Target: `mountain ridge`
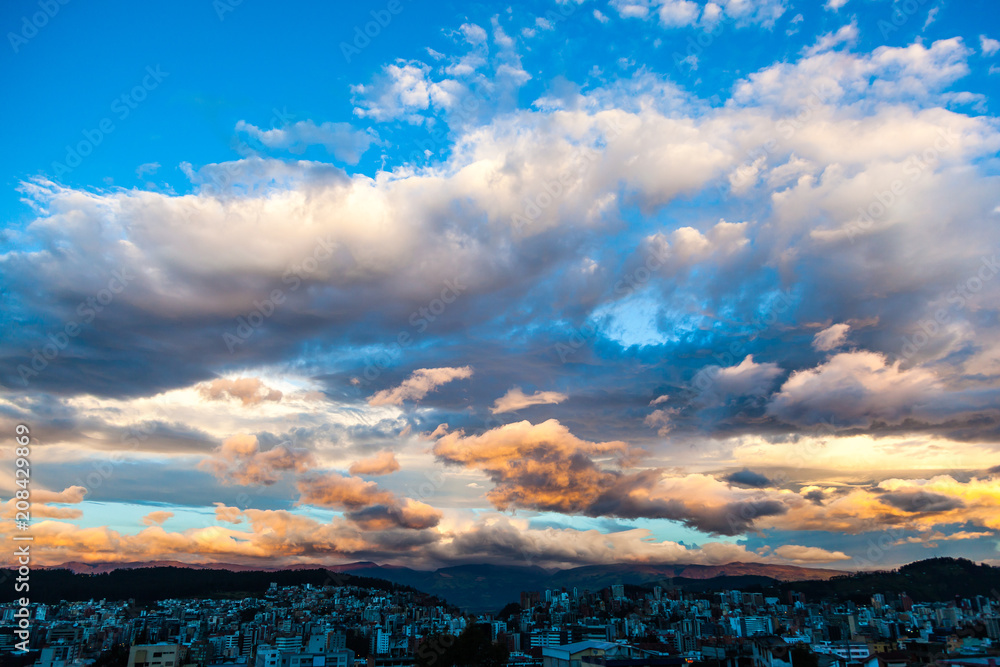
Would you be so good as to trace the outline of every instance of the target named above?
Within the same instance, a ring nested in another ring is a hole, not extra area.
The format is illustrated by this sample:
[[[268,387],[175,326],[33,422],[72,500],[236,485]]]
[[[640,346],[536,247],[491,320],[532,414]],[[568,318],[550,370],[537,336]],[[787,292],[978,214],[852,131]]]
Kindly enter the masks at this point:
[[[115,571],[163,567],[240,572],[269,572],[321,570],[382,580],[414,588],[445,599],[461,607],[478,610],[498,609],[510,602],[518,601],[520,592],[567,588],[598,590],[617,584],[673,586],[696,580],[710,581],[715,579],[757,577],[777,583],[787,581],[824,581],[850,573],[844,571],[776,564],[736,562],[718,565],[706,565],[690,563],[672,564],[614,564],[588,565],[562,569],[547,569],[534,565],[513,565],[470,563],[444,567],[433,570],[420,570],[399,566],[387,566],[368,561],[325,566],[314,564],[304,564],[276,567],[220,563],[193,564],[176,561],[153,561],[85,563],[74,561],[50,568],[68,570],[76,574],[101,575]]]

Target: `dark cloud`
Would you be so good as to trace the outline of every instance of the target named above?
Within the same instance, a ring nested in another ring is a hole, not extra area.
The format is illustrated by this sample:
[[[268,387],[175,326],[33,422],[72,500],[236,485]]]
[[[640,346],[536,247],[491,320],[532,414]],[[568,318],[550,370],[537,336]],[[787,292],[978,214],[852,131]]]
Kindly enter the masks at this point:
[[[884,493],[879,497],[881,501],[906,512],[917,513],[929,513],[944,512],[965,507],[965,503],[960,499],[925,491],[897,491]]]
[[[817,505],[822,506],[825,496],[822,490],[813,490],[803,494],[804,498]]]
[[[733,484],[755,488],[763,488],[774,485],[769,478],[762,474],[752,471],[746,467],[743,470],[731,473],[723,477],[724,480]]]

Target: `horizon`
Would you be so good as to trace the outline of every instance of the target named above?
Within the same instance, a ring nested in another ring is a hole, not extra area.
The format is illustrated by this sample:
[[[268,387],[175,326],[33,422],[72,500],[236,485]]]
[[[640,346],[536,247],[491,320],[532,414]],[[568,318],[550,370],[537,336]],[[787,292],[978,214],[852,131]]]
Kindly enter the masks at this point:
[[[307,2],[290,9],[228,0],[91,7],[17,0],[2,11],[5,154],[0,181],[0,428],[8,435],[0,535],[31,541],[31,565],[128,562],[331,567],[365,562],[424,571],[483,564],[543,567],[761,564],[852,572],[884,570],[939,556],[1000,566],[1000,133],[1000,18],[989,3],[760,0],[536,0],[520,5],[390,0],[350,7]]]

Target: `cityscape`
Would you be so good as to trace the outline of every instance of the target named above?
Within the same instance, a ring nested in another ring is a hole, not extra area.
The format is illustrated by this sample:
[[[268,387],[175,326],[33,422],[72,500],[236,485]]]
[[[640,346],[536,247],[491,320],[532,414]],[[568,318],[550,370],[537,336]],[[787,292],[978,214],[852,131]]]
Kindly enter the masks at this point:
[[[132,0],[3,0],[0,4],[0,535],[0,667],[1000,667],[1000,107],[1000,13],[996,0]]]
[[[791,581],[779,589],[741,590],[701,579],[702,592],[687,591],[679,578],[639,586],[618,584],[595,591],[580,588],[519,592],[518,599],[493,612],[465,612],[444,600],[393,582],[360,579],[334,572],[322,572],[322,582],[291,585],[270,581],[261,593],[145,600],[64,600],[30,605],[29,632],[18,634],[18,605],[3,607],[0,641],[3,666],[73,667],[81,664],[99,667],[323,667],[447,665],[543,666],[586,665],[622,666],[691,665],[746,667],[823,666],[905,667],[911,665],[995,665],[1000,655],[1000,598],[996,590],[939,601],[920,600],[904,592],[812,599]],[[909,565],[904,575],[914,587],[935,576],[936,568],[962,568],[972,588],[988,583],[962,563],[946,560]],[[153,570],[145,577],[185,577],[184,570]],[[256,572],[242,582],[262,582],[275,573]]]

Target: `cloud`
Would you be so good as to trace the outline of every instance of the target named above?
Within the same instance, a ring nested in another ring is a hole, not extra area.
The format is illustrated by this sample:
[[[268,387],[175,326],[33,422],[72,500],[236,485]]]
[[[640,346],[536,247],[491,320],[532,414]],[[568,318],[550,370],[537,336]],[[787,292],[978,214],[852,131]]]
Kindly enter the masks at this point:
[[[398,61],[397,63],[385,66],[382,77],[372,84],[355,86],[351,88],[356,98],[355,114],[363,118],[368,117],[380,122],[401,118],[413,123],[422,123],[422,117],[418,114],[430,107],[432,86],[427,79],[429,68],[421,63],[415,62]]]
[[[233,507],[227,506],[223,503],[217,502],[214,503],[216,520],[222,522],[237,524],[241,523],[243,519],[242,512],[238,507]]]
[[[713,257],[721,261],[743,249],[747,244],[746,232],[748,227],[747,223],[732,223],[721,220],[704,233],[692,227],[682,227],[673,231],[669,236],[659,232],[649,237],[646,242],[657,255],[669,257],[669,264],[673,267],[689,267]]]
[[[652,428],[657,428],[658,435],[663,436],[667,435],[673,428],[672,420],[673,416],[677,414],[678,410],[673,408],[656,409],[644,418],[643,423]]]
[[[426,368],[416,370],[397,387],[376,392],[368,401],[370,406],[393,405],[401,405],[405,401],[412,400],[416,401],[422,399],[429,393],[442,385],[457,379],[467,379],[473,375],[473,370],[470,366],[460,367]]]
[[[766,476],[746,468],[742,470],[737,471],[723,477],[722,479],[730,483],[755,488],[762,488],[772,486],[773,482]]]
[[[655,17],[663,28],[676,28],[695,25],[701,16],[702,24],[711,25],[724,17],[731,19],[737,27],[756,25],[766,28],[773,27],[774,23],[784,12],[786,8],[782,0],[722,0],[718,3],[713,2],[699,3],[689,0],[613,0],[610,4],[622,18],[649,19]]]
[[[789,109],[812,107],[817,103],[863,101],[867,104],[906,99],[912,102],[926,100],[969,72],[967,60],[971,52],[959,37],[932,42],[929,48],[918,42],[904,47],[881,46],[871,53],[858,56],[841,51],[814,52],[795,64],[775,64],[753,74],[735,85],[733,98],[736,103],[769,103]],[[831,45],[851,36],[846,34],[827,36],[825,44]],[[790,90],[783,86],[800,84],[802,89]]]
[[[147,174],[152,175],[161,167],[160,163],[154,162],[141,164],[136,170],[137,177],[141,179]]]
[[[672,519],[708,532],[732,535],[748,530],[757,518],[786,512],[781,501],[737,495],[720,483],[707,485],[704,477],[694,476],[680,480],[665,480],[658,470],[631,471],[600,467],[596,459],[615,456],[622,465],[634,459],[636,452],[623,442],[588,442],[573,436],[566,427],[554,420],[535,425],[525,421],[502,426],[477,436],[466,436],[460,430],[441,436],[433,448],[434,453],[441,461],[484,471],[495,485],[486,496],[496,508],[503,510],[519,508],[594,516]],[[677,492],[682,484],[688,493]],[[698,479],[703,487],[696,492]]]
[[[457,58],[440,54],[433,65],[397,61],[354,95],[367,120],[427,123],[441,140],[431,165],[393,153],[377,175],[306,160],[249,158],[186,169],[190,192],[71,188],[37,178],[22,185],[21,195],[38,213],[14,232],[2,256],[12,328],[0,343],[2,382],[22,390],[0,393],[1,420],[36,424],[63,487],[105,452],[135,443],[129,462],[149,451],[171,462],[215,449],[205,466],[225,482],[240,478],[272,483],[309,472],[283,442],[303,443],[322,470],[347,470],[351,462],[447,423],[434,437],[451,437],[480,450],[491,405],[511,387],[558,387],[574,400],[547,404],[545,416],[572,427],[581,443],[627,442],[622,452],[572,447],[549,454],[522,441],[511,448],[512,466],[478,457],[459,461],[441,493],[450,507],[481,506],[479,483],[510,510],[554,507],[589,515],[666,517],[708,530],[879,530],[888,525],[919,529],[955,519],[985,524],[996,491],[983,482],[926,481],[927,492],[953,499],[934,512],[909,512],[886,501],[919,486],[908,472],[901,488],[854,488],[861,470],[954,469],[962,481],[992,459],[997,439],[997,282],[980,278],[998,241],[996,179],[986,166],[1000,147],[994,119],[972,108],[960,88],[973,52],[958,38],[858,52],[845,27],[819,39],[812,50],[743,74],[729,99],[704,100],[649,70],[623,81],[595,74],[592,84],[521,109],[488,75],[498,48],[513,48],[498,22]],[[402,414],[403,387],[384,389],[386,404],[370,406],[364,372],[377,365],[387,386],[402,382],[413,368],[441,369],[460,359],[476,369],[476,383],[462,383],[462,401],[432,401]],[[709,475],[674,475],[672,467],[750,469],[779,480],[765,464],[826,463],[838,469],[800,481],[811,488],[737,486]],[[337,533],[351,554],[378,549],[355,534],[359,526],[406,522],[403,499],[384,499],[352,511]],[[215,401],[194,388],[237,372],[242,376],[293,374],[280,387],[306,385],[318,401],[287,388],[280,401],[266,399],[271,387],[244,394],[219,390]],[[71,320],[81,324],[81,334],[37,375],[23,380],[18,369]],[[90,322],[81,323],[76,306],[103,293],[115,271],[129,283]],[[850,323],[851,353],[817,340],[815,322]],[[553,182],[562,173],[561,193],[520,228],[511,222]],[[708,378],[735,400],[703,402],[690,389],[692,377]],[[231,349],[222,339],[259,308],[268,315]],[[463,286],[460,298],[438,315],[440,291],[456,277]],[[115,467],[115,489],[139,488],[132,465]],[[393,481],[418,477],[436,464],[425,453]],[[255,447],[216,447],[235,433],[256,433]],[[658,33],[660,3],[634,3]],[[754,3],[725,3],[725,17],[753,16]],[[473,90],[483,93],[475,113],[454,113]],[[625,461],[634,445],[647,449],[646,467]],[[712,359],[725,359],[720,377],[699,374]],[[156,490],[182,502],[191,485]],[[817,436],[815,426],[830,420],[836,433]],[[901,341],[921,340],[905,361]],[[510,55],[508,82],[523,79]],[[128,538],[87,534],[129,546]],[[699,26],[713,20],[706,3]],[[744,222],[724,222],[736,209]]]
[[[300,493],[299,503],[328,507],[333,507],[351,510],[356,510],[379,504],[393,503],[396,499],[393,494],[379,488],[377,483],[363,480],[358,477],[347,477],[333,473],[330,474],[306,476],[297,482]]]
[[[558,404],[568,399],[568,395],[553,391],[537,391],[531,395],[525,395],[520,387],[513,387],[503,396],[496,400],[490,411],[494,414],[516,411],[526,407],[545,404]]]
[[[783,545],[778,547],[774,550],[774,554],[793,563],[805,565],[846,560],[850,560],[852,557],[840,551],[830,551],[818,547],[814,547],[795,545]]]
[[[802,424],[813,424],[828,421],[841,425],[866,425],[877,419],[895,423],[909,415],[918,414],[922,407],[939,395],[941,387],[934,373],[920,368],[902,369],[899,361],[889,365],[883,355],[873,352],[860,350],[840,353],[816,368],[794,372],[770,401],[768,412],[786,421]]]
[[[846,341],[847,334],[850,329],[850,325],[842,323],[831,325],[831,326],[821,331],[815,335],[812,344],[813,348],[819,351],[830,351],[843,345]]]
[[[58,492],[45,489],[32,489],[30,513],[33,519],[49,518],[54,519],[76,519],[82,517],[82,511],[76,508],[58,507],[52,505],[71,504],[78,504],[82,502],[88,491],[84,486],[73,485]],[[19,510],[17,506],[19,499],[11,492],[11,498],[3,504],[4,508],[0,515],[4,519],[14,520],[23,509]]]
[[[660,5],[657,11],[657,14],[660,24],[665,27],[682,27],[692,25],[697,22],[700,12],[700,6],[690,0],[664,0]]]
[[[220,378],[198,385],[197,388],[201,395],[210,400],[223,400],[228,397],[239,399],[244,406],[253,406],[265,401],[280,402],[283,396],[281,391],[268,387],[258,378],[249,378],[245,377],[232,379]]]
[[[1000,51],[1000,41],[993,39],[981,34],[979,37],[981,51],[984,56],[991,56]]]
[[[647,529],[628,529],[606,534],[598,530],[580,530],[561,528],[531,529],[526,521],[504,516],[487,516],[455,535],[451,541],[432,544],[431,550],[436,558],[449,563],[476,563],[489,562],[506,564],[517,562],[545,567],[570,567],[594,563],[617,564],[723,564],[733,562],[760,562],[766,559],[740,545],[722,542],[706,542],[695,548],[667,540],[659,541]]]
[[[824,5],[825,9],[836,12],[842,7],[847,4],[848,0],[828,0]]]
[[[892,529],[896,532],[911,530],[925,532],[935,528],[966,524],[992,530],[1000,528],[994,509],[1000,494],[1000,480],[975,478],[960,481],[949,475],[938,475],[927,479],[887,479],[870,488],[854,488],[832,487],[821,503],[815,502],[815,487],[796,498],[786,492],[781,495],[789,511],[760,522],[761,529],[807,531],[816,530],[855,534]]]
[[[212,472],[224,485],[233,483],[245,486],[256,485],[271,485],[278,481],[280,474],[284,472],[306,472],[316,465],[315,459],[312,453],[302,448],[294,448],[284,443],[265,451],[260,450],[257,436],[239,433],[227,439],[213,452],[212,456],[201,461],[198,467]]]
[[[294,154],[301,154],[310,146],[318,145],[324,147],[326,151],[337,159],[351,165],[356,164],[372,144],[378,141],[377,134],[372,131],[356,130],[348,123],[325,122],[319,125],[311,120],[301,121],[279,128],[264,130],[241,119],[236,125],[236,131],[244,133],[269,148],[289,151]]]
[[[314,564],[330,563],[331,559],[350,560],[384,560],[397,556],[407,556],[440,538],[435,531],[365,530],[345,519],[322,522],[286,511],[248,509],[240,512],[242,528],[215,525],[172,532],[159,525],[151,525],[135,534],[124,533],[109,527],[80,527],[70,523],[48,520],[34,523],[32,527],[35,544],[39,544],[38,565],[57,565],[71,560],[85,562],[123,562],[147,560],[174,559],[189,563],[224,562],[252,565],[309,563]],[[1,521],[0,532],[8,534],[14,530],[13,521]],[[415,522],[422,509],[404,508]]]
[[[895,491],[886,493],[880,496],[881,501],[906,512],[942,512],[954,510],[965,506],[961,500],[940,494],[917,490],[912,491]]]
[[[373,476],[386,475],[400,470],[400,465],[397,460],[395,454],[389,450],[385,450],[372,457],[354,462],[349,468],[350,475],[366,475]]]
[[[828,51],[841,44],[851,44],[855,43],[859,36],[859,32],[856,21],[852,21],[851,23],[843,26],[834,33],[828,33],[823,35],[817,40],[815,44],[804,50],[805,55],[811,56]],[[842,0],[839,6],[845,4],[847,0]],[[828,1],[827,8],[829,9],[830,3]],[[835,2],[839,0],[832,0]]]
[[[440,511],[424,503],[407,498],[401,501],[392,493],[382,489],[373,481],[365,481],[358,477],[347,477],[333,473],[319,475],[308,475],[298,480],[300,496],[298,503],[346,510],[346,518],[365,530],[383,530],[394,527],[416,530],[425,530],[438,524],[442,515]]]
[[[781,368],[774,362],[756,363],[751,355],[747,355],[738,365],[726,367],[710,366],[700,371],[693,379],[693,385],[701,390],[700,401],[711,402],[722,400],[728,397],[753,396],[762,396],[768,393],[776,378],[782,374]]]
[[[427,530],[435,527],[439,524],[442,517],[441,511],[425,503],[407,498],[400,503],[385,505],[373,505],[349,512],[347,516],[353,523],[365,530],[388,530],[394,528],[404,528],[414,530]]]
[[[149,513],[142,518],[142,521],[146,526],[161,525],[167,520],[173,517],[175,513],[168,511],[154,511]]]

